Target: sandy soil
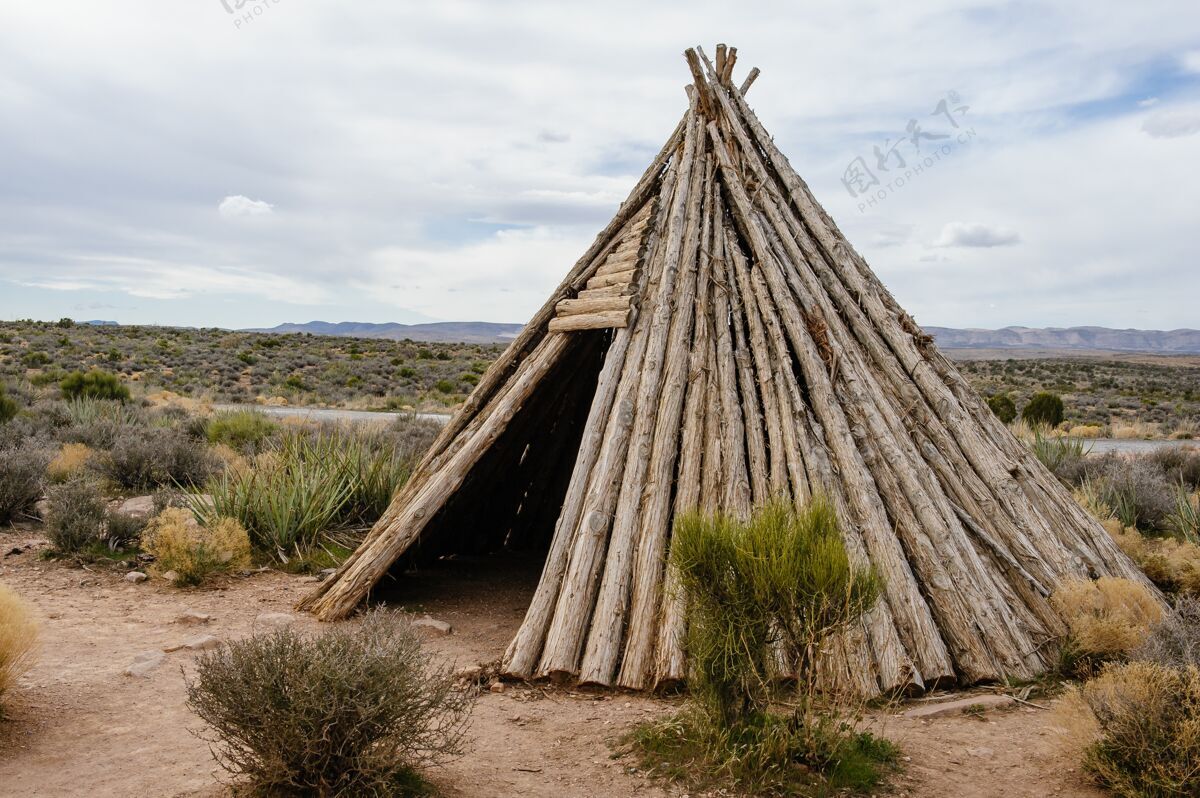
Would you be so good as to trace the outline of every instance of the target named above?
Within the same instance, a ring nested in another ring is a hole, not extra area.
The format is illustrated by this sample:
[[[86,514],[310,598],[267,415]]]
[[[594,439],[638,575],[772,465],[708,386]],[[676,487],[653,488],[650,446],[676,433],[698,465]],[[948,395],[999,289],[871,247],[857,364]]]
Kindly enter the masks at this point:
[[[39,661],[10,697],[8,719],[0,722],[0,794],[7,796],[227,796],[206,744],[190,734],[198,725],[184,705],[183,677],[194,655],[186,650],[171,653],[144,678],[122,674],[140,653],[171,647],[203,633],[228,640],[254,632],[263,613],[292,612],[292,604],[312,585],[307,578],[267,571],[199,590],[177,590],[155,582],[132,585],[111,569],[81,569],[37,557],[44,543],[35,530],[0,530],[0,577],[34,605],[43,631]],[[681,796],[685,791],[651,782],[626,759],[613,757],[614,741],[636,722],[673,711],[673,702],[617,693],[600,694],[512,684],[501,693],[483,692],[474,704],[468,756],[430,775],[447,796]],[[891,780],[888,795],[1029,798],[1054,795],[1076,798],[1099,796],[1057,750],[1050,714],[1023,708],[988,712],[982,719],[964,715],[922,721],[887,713],[872,721],[904,750],[904,769]],[[540,567],[537,562],[458,563],[408,579],[387,596],[388,603],[451,622],[454,634],[429,639],[428,648],[462,666],[498,659],[520,619]],[[205,626],[183,626],[175,620],[189,610],[214,616]],[[297,614],[298,628],[318,629],[314,620]]]

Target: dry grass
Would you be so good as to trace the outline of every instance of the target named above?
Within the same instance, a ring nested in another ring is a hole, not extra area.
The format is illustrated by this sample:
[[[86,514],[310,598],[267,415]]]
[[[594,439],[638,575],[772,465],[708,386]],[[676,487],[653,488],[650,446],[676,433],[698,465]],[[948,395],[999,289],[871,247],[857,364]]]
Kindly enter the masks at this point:
[[[94,453],[92,449],[83,443],[65,443],[47,466],[47,476],[51,482],[58,483],[66,482],[73,477],[82,474]]]
[[[1069,744],[1081,755],[1084,766],[1098,782],[1117,795],[1132,798],[1196,795],[1197,774],[1200,770],[1200,668],[1171,668],[1151,662],[1133,662],[1107,667],[1099,677],[1069,691],[1058,709],[1058,720]]]
[[[143,548],[156,558],[154,569],[160,575],[174,570],[177,575],[176,585],[197,585],[210,574],[218,572],[231,572],[249,567],[251,563],[250,541],[246,531],[236,520],[229,518],[217,518],[207,527],[200,525],[190,511],[180,508],[168,508],[150,521],[143,535]]]
[[[1111,437],[1118,439],[1153,439],[1162,437],[1160,424],[1153,422],[1131,421],[1114,421],[1111,427]]]
[[[1105,427],[1100,425],[1088,424],[1081,424],[1070,427],[1066,433],[1069,437],[1084,438],[1088,439],[1104,437],[1105,431]]]
[[[29,607],[17,594],[4,584],[0,583],[0,701],[30,664],[35,650],[37,638],[37,626],[31,615]],[[0,704],[0,715],[4,710]]]
[[[1066,581],[1057,588],[1051,598],[1052,604],[1067,623],[1073,649],[1093,663],[1125,657],[1144,642],[1152,626],[1163,618],[1163,607],[1155,595],[1142,584],[1127,579],[1103,577],[1095,581],[1076,579]]]
[[[1103,525],[1124,552],[1137,564],[1154,584],[1166,592],[1195,595],[1200,595],[1200,546],[1189,541],[1172,538],[1145,537],[1135,529],[1122,526],[1117,519],[1108,519]]]

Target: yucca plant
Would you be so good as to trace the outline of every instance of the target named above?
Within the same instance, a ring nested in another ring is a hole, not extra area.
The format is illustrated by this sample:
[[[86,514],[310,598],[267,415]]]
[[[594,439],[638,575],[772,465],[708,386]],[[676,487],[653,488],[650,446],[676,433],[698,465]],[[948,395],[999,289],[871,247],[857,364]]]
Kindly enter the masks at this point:
[[[1192,494],[1186,487],[1180,486],[1177,490],[1175,512],[1168,518],[1167,526],[1174,535],[1183,540],[1193,543],[1200,543],[1200,494]]]

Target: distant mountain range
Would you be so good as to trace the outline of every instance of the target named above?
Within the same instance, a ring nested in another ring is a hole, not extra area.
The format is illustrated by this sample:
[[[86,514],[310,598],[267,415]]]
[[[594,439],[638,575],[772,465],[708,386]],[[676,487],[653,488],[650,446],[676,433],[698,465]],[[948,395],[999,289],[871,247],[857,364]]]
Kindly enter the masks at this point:
[[[1013,326],[996,330],[951,328],[929,326],[922,328],[934,337],[939,347],[947,349],[1024,349],[1121,351],[1166,354],[1200,354],[1200,329],[1179,329],[1167,331],[1106,328],[1102,327],[1036,328]],[[436,342],[506,343],[514,338],[524,325],[481,322],[447,322],[419,324],[339,322],[312,321],[307,323],[287,323],[272,328],[249,330],[254,332],[291,333]]]
[[[934,337],[938,346],[945,349],[990,348],[1127,351],[1166,354],[1200,353],[1200,329],[1157,330],[1117,329],[1091,326],[1064,328],[1033,328],[1013,326],[997,330],[977,329],[961,329],[926,326],[924,330]]]
[[[246,331],[277,333],[308,333],[319,335],[400,340],[408,339],[427,342],[494,343],[506,343],[512,340],[522,328],[521,324],[477,322],[444,322],[419,324],[340,322],[311,321],[307,323],[285,323],[269,329],[258,328]]]

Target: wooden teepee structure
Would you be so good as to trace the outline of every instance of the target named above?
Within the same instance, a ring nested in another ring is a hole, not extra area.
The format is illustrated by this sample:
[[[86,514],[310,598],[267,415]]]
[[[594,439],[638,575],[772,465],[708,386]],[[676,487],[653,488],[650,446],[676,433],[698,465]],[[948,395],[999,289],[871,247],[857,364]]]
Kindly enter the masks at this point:
[[[385,574],[407,558],[509,546],[549,544],[541,580],[502,666],[514,677],[567,676],[588,683],[643,689],[684,677],[683,612],[664,565],[674,514],[695,507],[747,515],[753,503],[781,494],[800,503],[819,490],[835,503],[852,559],[874,564],[886,581],[883,599],[861,622],[826,644],[821,661],[827,683],[865,693],[1035,675],[1047,666],[1063,624],[1046,598],[1065,575],[1141,577],[1100,526],[998,420],[872,273],[790,166],[744,99],[757,69],[737,88],[731,80],[737,50],[718,45],[715,65],[698,48],[685,53],[693,77],[687,113],[621,208],[551,297],[483,378],[360,548],[302,604],[326,620],[347,616]]]

